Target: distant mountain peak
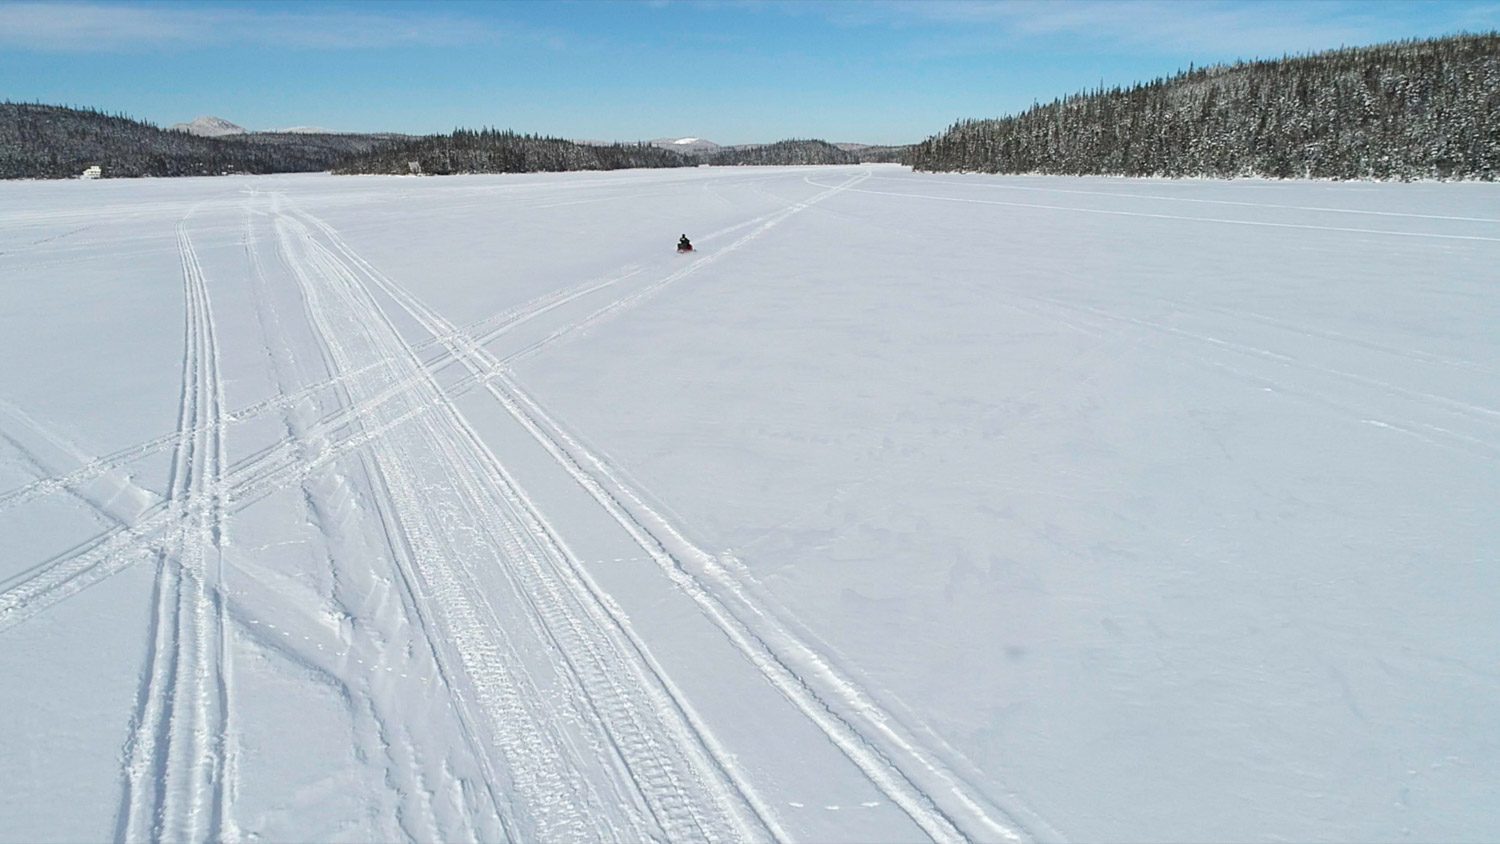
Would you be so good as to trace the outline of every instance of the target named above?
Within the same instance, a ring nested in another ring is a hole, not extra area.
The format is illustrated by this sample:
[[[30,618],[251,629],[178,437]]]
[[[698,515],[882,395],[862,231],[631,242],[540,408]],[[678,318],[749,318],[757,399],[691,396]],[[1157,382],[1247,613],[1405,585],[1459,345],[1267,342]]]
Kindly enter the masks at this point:
[[[221,136],[247,134],[246,129],[222,118],[211,116],[199,116],[190,122],[174,124],[170,129],[204,137],[217,137]]]
[[[696,137],[670,137],[656,139],[649,142],[653,146],[690,154],[700,154],[711,153],[720,149],[720,145],[708,140]]]

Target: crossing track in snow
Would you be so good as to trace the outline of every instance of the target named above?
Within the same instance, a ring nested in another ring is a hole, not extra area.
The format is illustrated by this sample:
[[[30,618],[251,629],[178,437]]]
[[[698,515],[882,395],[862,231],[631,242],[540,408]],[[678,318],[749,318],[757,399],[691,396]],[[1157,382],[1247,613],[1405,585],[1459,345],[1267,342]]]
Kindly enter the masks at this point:
[[[751,599],[715,557],[698,548],[628,485],[602,460],[569,435],[507,375],[501,374],[509,362],[533,354],[548,344],[598,323],[699,268],[695,263],[552,333],[502,360],[415,298],[411,293],[358,256],[333,229],[310,215],[303,214],[366,279],[406,310],[431,336],[443,338],[451,353],[481,379],[483,387],[634,540],[679,590],[690,597],[745,657],[933,840],[1031,840],[1038,829],[1051,838],[1059,837],[1038,816],[1019,806],[1005,812],[980,796],[949,768],[922,749],[911,733],[852,681]],[[864,180],[869,174],[860,174],[770,219],[716,256],[740,247],[788,217]],[[1029,827],[1015,819],[1026,816]]]
[[[53,390],[42,367],[14,369],[0,402],[0,522],[19,539],[0,584],[0,631],[25,682],[11,685],[12,740],[37,763],[10,806],[23,823],[73,788],[103,799],[76,827],[125,840],[358,836],[373,840],[868,840],[882,824],[901,840],[1046,840],[1097,837],[1169,822],[1179,837],[1260,823],[1280,837],[1306,837],[1331,794],[1361,816],[1341,821],[1347,838],[1399,823],[1441,839],[1439,810],[1481,829],[1458,797],[1484,775],[1458,732],[1411,727],[1466,708],[1494,678],[1462,648],[1490,617],[1471,557],[1493,534],[1483,510],[1500,447],[1487,269],[1497,234],[1482,185],[1313,185],[930,177],[844,167],[704,182],[696,173],[567,179],[339,180],[276,178],[154,185],[147,216],[119,229],[97,208],[38,218],[0,261],[60,303],[120,277],[106,261],[161,265],[124,299],[73,300],[117,318],[94,337],[83,320],[32,340],[80,384]],[[1404,756],[1448,753],[1412,783],[1373,769],[1330,793],[1317,764],[1356,751],[1375,722]],[[700,255],[672,256],[641,244],[701,212]],[[1298,716],[1284,721],[1249,704],[1271,669]],[[565,242],[557,223],[598,234],[585,253],[523,250]],[[157,323],[118,318],[132,306],[172,320],[159,345],[142,341]],[[1243,758],[1277,759],[1286,778],[1262,784]],[[1410,786],[1414,800],[1390,811],[1368,795]],[[1143,735],[1163,764],[1128,770]],[[85,403],[108,395],[133,435]],[[1239,661],[1203,644],[1225,627]],[[100,354],[138,349],[151,371]],[[1221,799],[1200,769],[1239,786]],[[1164,449],[1136,431],[1175,431]]]
[[[365,450],[394,553],[409,572],[434,627],[440,629],[445,676],[464,692],[454,697],[481,743],[496,749],[503,764],[491,776],[509,785],[507,828],[546,838],[576,835],[605,839],[758,837],[759,821],[696,745],[690,729],[662,721],[674,712],[663,689],[622,640],[588,588],[567,575],[566,548],[546,530],[524,496],[430,378],[367,414],[376,425],[381,414],[400,414],[405,403],[438,408],[370,442]],[[393,361],[386,373],[347,386],[352,398],[379,388],[385,377],[427,372],[353,273],[294,220],[281,219],[277,226],[330,355],[341,372],[359,367],[361,354]],[[561,713],[544,707],[535,674],[551,669],[581,692],[567,699],[582,726],[618,760],[617,776],[600,780],[596,761],[578,757],[559,727]],[[497,582],[507,584],[535,639],[551,653],[546,669],[528,664],[518,640],[527,630],[495,606]],[[619,812],[599,810],[612,804],[599,788],[627,797]]]
[[[228,713],[224,619],[219,593],[226,526],[221,480],[225,457],[223,415],[224,397],[215,324],[205,277],[184,222],[176,232],[183,268],[186,318],[179,420],[180,437],[174,449],[166,508],[176,524],[159,554],[147,669],[126,754],[126,789],[117,833],[126,840],[199,840],[220,838],[223,828],[223,765]],[[190,511],[189,501],[203,502]]]
[[[155,548],[163,535],[179,520],[205,505],[199,498],[201,490],[188,489],[173,507],[163,500],[150,505],[134,520],[117,526],[9,579],[0,590],[0,629],[16,624],[123,569]],[[348,382],[390,365],[394,361],[382,359],[221,416],[211,432],[195,419],[188,427],[89,461],[70,471],[37,479],[0,496],[0,511],[73,489],[163,450],[184,448],[184,441],[197,437],[221,439],[228,424],[252,420],[273,411],[297,406],[316,396],[340,389]],[[385,421],[381,426],[361,428],[325,444],[326,450],[308,455],[305,442],[287,437],[226,468],[218,494],[229,511],[268,493],[295,483],[344,454],[427,410],[419,407]],[[635,276],[640,270],[628,267],[601,279],[592,279],[568,290],[543,295],[523,306],[478,321],[464,328],[488,341],[551,310]],[[359,405],[340,404],[315,422],[312,435],[331,436],[353,420],[400,395],[426,375],[415,375],[391,382]],[[447,387],[450,393],[461,394],[477,385],[477,379],[467,378]],[[426,363],[434,373],[451,364],[455,358],[448,353]],[[446,338],[435,337],[412,347],[419,352],[440,343]]]
[[[128,755],[128,784],[119,828],[125,838],[171,834],[193,839],[221,826],[222,748],[206,749],[227,706],[205,691],[216,662],[207,656],[224,634],[207,559],[220,546],[226,515],[237,503],[298,482],[342,459],[356,458],[367,471],[393,559],[399,560],[424,629],[475,746],[499,748],[505,769],[489,771],[490,785],[508,783],[520,796],[493,800],[508,829],[551,835],[583,832],[600,837],[785,838],[770,808],[761,803],[650,659],[646,647],[589,577],[557,528],[549,523],[451,404],[454,394],[484,386],[552,449],[562,436],[536,427],[541,410],[512,383],[497,386],[504,364],[614,317],[673,283],[756,240],[785,219],[866,178],[863,173],[808,200],[701,238],[752,228],[731,244],[557,328],[539,341],[497,361],[482,346],[507,328],[635,275],[630,271],[540,299],[515,312],[459,328],[426,309],[363,261],[328,227],[277,215],[278,243],[300,284],[332,376],[299,392],[334,391],[343,400],[305,436],[283,441],[225,471],[223,433],[238,416],[224,413],[213,325],[201,268],[185,231],[179,233],[189,305],[180,431],[124,452],[126,456],[169,445],[174,449],[172,492],[162,506],[59,564],[19,602],[15,586],[0,597],[0,623],[16,623],[148,553],[186,565],[163,566],[157,590],[150,669]],[[603,795],[581,773],[565,771],[571,743],[552,723],[558,713],[535,709],[541,696],[512,641],[473,560],[521,561],[505,568],[511,593],[531,606],[530,626],[553,650],[553,668],[566,672],[598,745],[612,747],[622,779],[610,788],[632,792],[640,811],[602,822],[557,809],[556,794],[573,794],[570,805],[596,805]],[[939,841],[965,837],[958,826],[755,635],[738,623],[695,580],[688,589],[772,682],[929,834]],[[444,353],[425,363],[388,320],[360,279],[369,279],[421,322]],[[434,510],[424,472],[462,491],[456,508],[473,513],[468,529],[453,531],[453,511]],[[640,540],[672,576],[682,576],[680,564],[649,531]],[[979,811],[962,819],[966,826],[981,818],[982,837],[1016,838],[1016,832]],[[457,360],[470,372],[445,391],[432,379],[435,370]],[[244,416],[292,406],[302,396],[267,399]],[[333,447],[310,460],[306,447],[323,435]],[[640,530],[641,515],[611,511],[630,530]],[[197,746],[204,765],[187,764],[181,749]],[[559,451],[559,467],[577,469],[578,460]],[[549,804],[557,813],[532,814]]]
[[[175,431],[103,456],[82,460],[82,465],[63,473],[43,476],[0,494],[0,512],[73,488],[146,457],[175,447],[180,438],[199,433],[192,429],[186,431]],[[644,270],[638,265],[626,265],[602,276],[585,280],[573,286],[545,293],[522,305],[501,311],[459,327],[463,337],[485,344],[551,311],[629,280]],[[256,419],[267,413],[290,408],[339,388],[347,381],[390,362],[382,360],[372,362],[352,372],[343,373],[286,391],[226,413],[223,420],[228,423],[241,423]],[[427,368],[438,372],[456,360],[445,344],[459,335],[433,336],[412,345],[413,350],[420,353],[439,346],[443,353],[427,360]],[[747,227],[762,225],[771,215],[763,215],[699,236],[699,244],[707,244]],[[470,379],[447,387],[450,393],[461,394],[476,385]],[[340,407],[323,421],[328,425],[345,419],[348,409]]]
[[[342,402],[315,422],[308,436],[317,443],[309,452],[306,439],[284,438],[226,468],[221,496],[232,511],[265,495],[298,482],[377,437],[430,411],[433,406],[407,406],[403,413],[382,415],[381,422],[348,429],[349,422],[388,404],[428,376],[412,372],[403,377],[385,379],[378,390],[354,403]],[[128,524],[118,525],[0,583],[0,630],[21,622],[150,555],[181,514],[160,501]],[[188,427],[90,461],[66,473],[40,478],[0,495],[0,511],[71,489],[150,455],[178,447],[183,438],[206,435],[199,427]],[[485,344],[549,312],[625,282],[642,272],[640,266],[628,265],[561,290],[545,293],[518,307],[502,311],[462,327],[463,335]],[[220,424],[245,422],[344,388],[352,379],[366,378],[398,361],[379,357],[284,394],[276,395],[223,415]],[[543,345],[593,324],[629,305],[641,302],[648,292],[640,291],[608,304],[548,335]],[[699,243],[708,243],[755,225],[754,235],[765,230],[767,221],[798,210],[802,203],[794,203],[777,212],[757,216],[702,235]],[[437,346],[442,352],[425,364],[434,373],[457,360],[445,344],[454,337],[442,334],[412,345],[418,353]],[[454,398],[478,387],[486,377],[472,373],[446,386],[446,392]],[[709,256],[650,284],[651,293],[697,269]],[[191,510],[199,505],[191,498],[178,504]],[[749,239],[741,238],[728,248],[737,248]],[[535,349],[522,349],[517,355],[534,353]]]
[[[82,465],[65,472],[44,475],[0,494],[0,512],[69,490],[142,459],[175,448],[180,438],[200,433],[191,428],[186,431],[174,431],[112,453],[81,461]],[[464,336],[485,344],[552,311],[630,280],[644,270],[640,265],[626,265],[594,278],[587,279],[571,286],[548,291],[519,306],[502,310],[459,327]],[[390,361],[372,361],[359,369],[317,380],[225,413],[222,421],[233,424],[252,421],[266,414],[294,407],[339,389],[348,379],[359,377]],[[787,209],[746,219],[698,236],[698,242],[706,246],[745,228],[764,225],[767,220],[796,207],[795,203]],[[435,336],[413,344],[413,349],[421,354],[437,346],[441,354],[427,359],[427,367],[437,372],[456,360],[443,343],[452,336]],[[321,422],[333,426],[347,420],[348,408],[338,407]],[[478,385],[472,377],[448,386],[449,393],[458,395]],[[0,596],[0,628],[6,625],[6,603]],[[59,558],[75,556],[88,550],[91,542]],[[287,440],[268,447],[270,451],[293,445]],[[739,181],[757,182],[765,178]],[[392,388],[407,386],[393,383]]]
[[[698,258],[686,267],[665,276],[629,295],[606,305],[580,320],[563,325],[542,339],[507,356],[505,363],[511,364],[535,354],[558,340],[588,329],[647,299],[673,283],[695,273],[752,242],[788,218],[803,211],[868,179],[868,170],[850,177],[837,185],[825,186],[822,192],[806,200],[794,203],[781,211],[763,218],[752,231],[740,237],[728,246]]]
[[[567,544],[565,527],[551,523],[452,403],[455,396],[480,387],[496,399],[640,546],[766,678],[886,795],[935,840],[1027,838],[1032,832],[977,798],[852,683],[747,598],[712,557],[691,543],[505,374],[507,366],[623,314],[669,286],[752,244],[784,221],[868,179],[860,173],[803,201],[699,237],[700,243],[738,233],[736,240],[561,324],[540,339],[497,359],[485,346],[512,328],[636,277],[632,266],[461,327],[444,319],[366,262],[328,225],[304,212],[284,213],[279,199],[270,206],[279,254],[297,282],[329,376],[230,413],[225,410],[214,323],[203,272],[185,226],[178,233],[188,308],[178,431],[8,494],[0,505],[18,504],[71,486],[157,450],[172,448],[172,481],[162,505],[0,595],[0,624],[15,624],[147,555],[158,559],[151,653],[127,760],[127,786],[119,833],[124,837],[215,837],[223,832],[224,724],[229,710],[223,677],[224,610],[217,582],[228,513],[337,465],[359,466],[427,646],[437,662],[477,760],[494,748],[502,764],[488,770],[491,800],[508,833],[633,838],[789,837],[667,677]],[[542,697],[524,642],[549,647],[551,665],[575,691],[572,718],[616,758],[617,780],[598,782],[553,713],[536,708]],[[223,437],[232,424],[296,407],[321,394],[334,406],[302,430],[230,466]],[[393,300],[431,335],[419,343],[405,342],[370,288]],[[586,818],[564,807],[609,804],[608,792],[636,807],[615,817]],[[442,387],[434,374],[457,362],[468,374]],[[526,608],[530,639],[513,622],[517,606]],[[505,560],[494,572],[480,569],[480,560]]]

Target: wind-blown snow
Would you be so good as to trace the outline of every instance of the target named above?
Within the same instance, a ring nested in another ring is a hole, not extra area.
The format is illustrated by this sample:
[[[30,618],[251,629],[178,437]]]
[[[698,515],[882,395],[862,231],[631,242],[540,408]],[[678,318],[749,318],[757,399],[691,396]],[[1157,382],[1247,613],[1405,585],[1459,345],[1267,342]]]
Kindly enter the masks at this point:
[[[1271,183],[914,175],[895,166],[737,168],[428,179],[303,176],[0,184],[0,453],[0,840],[147,838],[598,840],[1489,840],[1499,836],[1500,522],[1500,191],[1494,185]],[[684,231],[699,251],[672,251]]]

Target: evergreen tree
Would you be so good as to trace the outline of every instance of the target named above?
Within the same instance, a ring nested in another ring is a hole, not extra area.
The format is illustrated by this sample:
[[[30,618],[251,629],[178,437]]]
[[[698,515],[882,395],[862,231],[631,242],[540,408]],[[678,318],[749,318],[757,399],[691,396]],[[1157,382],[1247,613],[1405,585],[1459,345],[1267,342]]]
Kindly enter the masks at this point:
[[[644,144],[583,145],[562,139],[489,128],[474,130],[459,128],[450,134],[403,139],[345,158],[334,168],[334,172],[344,174],[407,174],[414,161],[424,174],[544,172],[693,166],[696,162],[678,153]]]
[[[0,178],[76,178],[87,166],[100,165],[106,177],[203,175],[316,171],[327,170],[343,156],[389,142],[387,137],[370,135],[262,133],[210,138],[168,130],[121,115],[109,115],[96,110],[36,104],[0,102]]]
[[[1143,176],[1266,176],[1284,178],[1460,178],[1493,180],[1500,171],[1500,34],[1492,33],[1339,50],[1315,55],[1193,69],[1166,79],[1072,95],[1005,119],[962,120],[909,150],[906,161],[917,170]]]

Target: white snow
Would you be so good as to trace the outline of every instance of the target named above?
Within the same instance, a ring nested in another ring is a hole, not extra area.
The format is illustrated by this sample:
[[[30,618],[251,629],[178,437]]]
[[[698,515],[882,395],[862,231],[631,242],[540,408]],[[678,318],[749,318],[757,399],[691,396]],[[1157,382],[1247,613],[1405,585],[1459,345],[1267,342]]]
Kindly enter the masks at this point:
[[[886,167],[722,168],[409,180],[320,176],[0,183],[0,586],[0,841],[133,839],[1040,841],[1492,840],[1500,836],[1500,331],[1500,188],[1494,185],[1188,181],[923,175]],[[699,251],[674,254],[683,231]]]
[[[189,122],[174,124],[170,129],[206,137],[219,137],[233,135],[247,134],[249,130],[222,118],[211,116],[200,116]]]
[[[709,153],[719,149],[720,145],[712,141],[697,137],[668,137],[649,141],[652,145],[662,148],[695,154]]]

